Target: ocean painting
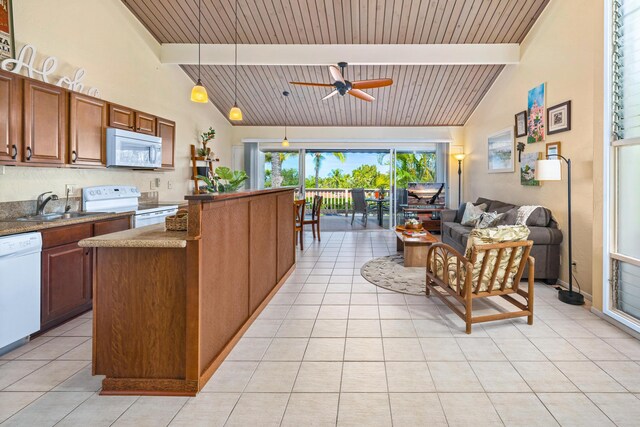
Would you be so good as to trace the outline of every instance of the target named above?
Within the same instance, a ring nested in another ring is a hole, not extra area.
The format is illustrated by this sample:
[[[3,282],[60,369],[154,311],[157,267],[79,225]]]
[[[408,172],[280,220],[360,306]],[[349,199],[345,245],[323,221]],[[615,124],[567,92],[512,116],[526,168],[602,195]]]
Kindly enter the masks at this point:
[[[488,172],[491,173],[514,172],[514,141],[513,128],[509,128],[489,136],[488,139]]]
[[[545,116],[546,118],[545,107],[545,83],[543,83],[528,92],[528,134],[527,143],[534,143],[544,141],[546,130]]]
[[[521,158],[520,170],[521,180],[521,185],[528,186],[539,186],[541,182],[535,179],[535,174],[536,162],[539,158],[540,153],[536,152],[534,153],[522,153]]]

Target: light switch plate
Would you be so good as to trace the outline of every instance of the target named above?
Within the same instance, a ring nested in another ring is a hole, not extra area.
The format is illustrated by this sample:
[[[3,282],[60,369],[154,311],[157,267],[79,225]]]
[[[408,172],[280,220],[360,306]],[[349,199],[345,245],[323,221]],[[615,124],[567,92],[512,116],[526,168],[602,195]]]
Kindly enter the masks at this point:
[[[74,192],[76,191],[76,187],[78,187],[74,184],[66,184],[65,187],[65,196],[67,193],[71,196],[73,196]]]

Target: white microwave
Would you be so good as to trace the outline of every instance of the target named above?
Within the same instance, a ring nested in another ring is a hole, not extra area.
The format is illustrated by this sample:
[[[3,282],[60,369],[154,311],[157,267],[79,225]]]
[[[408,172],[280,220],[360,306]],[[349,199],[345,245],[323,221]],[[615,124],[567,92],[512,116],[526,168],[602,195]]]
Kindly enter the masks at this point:
[[[107,163],[107,167],[123,167],[153,169],[161,167],[162,155],[162,139],[159,137],[113,128],[107,128],[106,133]]]

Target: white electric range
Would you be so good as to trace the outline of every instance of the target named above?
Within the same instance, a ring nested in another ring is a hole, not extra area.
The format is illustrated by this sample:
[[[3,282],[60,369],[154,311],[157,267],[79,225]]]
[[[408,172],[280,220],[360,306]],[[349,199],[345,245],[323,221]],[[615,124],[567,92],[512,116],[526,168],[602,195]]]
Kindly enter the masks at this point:
[[[174,215],[177,211],[178,205],[174,203],[146,203],[140,204],[139,199],[141,195],[140,191],[134,186],[96,186],[84,188],[82,192],[82,205],[83,211],[90,212],[101,212],[118,213],[131,211],[135,213],[133,219],[133,224],[134,228],[138,228],[164,222],[166,216]]]

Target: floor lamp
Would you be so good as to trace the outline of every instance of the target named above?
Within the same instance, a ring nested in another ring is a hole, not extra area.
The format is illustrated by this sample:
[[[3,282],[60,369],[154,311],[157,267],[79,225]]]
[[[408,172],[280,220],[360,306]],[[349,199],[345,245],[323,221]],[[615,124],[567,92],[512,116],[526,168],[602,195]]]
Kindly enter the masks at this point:
[[[465,154],[463,153],[459,153],[454,155],[454,157],[458,162],[458,206],[460,206],[461,202],[461,182],[462,166],[462,162],[465,158]]]
[[[572,222],[571,199],[571,160],[564,157],[558,154],[548,155],[546,160],[538,160],[536,163],[536,168],[535,172],[537,181],[557,181],[561,180],[561,171],[562,161],[566,162],[568,171],[567,175],[568,187],[568,253],[569,261],[568,265],[569,281],[569,290],[560,289],[558,296],[559,300],[565,303],[573,305],[584,305],[584,295],[573,291],[573,277],[572,238]]]

